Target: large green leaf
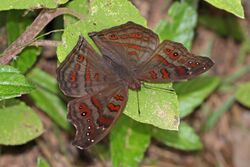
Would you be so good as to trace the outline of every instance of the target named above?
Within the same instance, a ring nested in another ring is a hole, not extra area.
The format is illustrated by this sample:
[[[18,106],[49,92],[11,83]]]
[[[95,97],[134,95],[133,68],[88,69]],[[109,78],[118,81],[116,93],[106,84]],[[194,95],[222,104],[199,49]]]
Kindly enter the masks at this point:
[[[29,9],[46,8],[54,8],[58,7],[59,4],[63,4],[67,2],[69,0],[56,0],[58,1],[52,0],[5,0],[7,1],[2,1],[0,4],[0,11],[2,10],[19,9]]]
[[[223,9],[241,18],[244,18],[244,12],[241,2],[241,0],[204,0],[206,1],[218,8]]]
[[[111,143],[111,152],[112,162],[114,167],[122,166],[131,167],[137,167],[138,165],[142,159],[146,150],[150,143],[150,126],[143,124],[141,124],[135,121],[124,115],[119,118],[119,119],[116,125],[113,129],[110,137]]]
[[[0,101],[4,99],[7,99],[20,96],[23,94],[28,93],[34,88],[26,79],[24,75],[21,74],[18,70],[13,67],[6,65],[0,65]]]
[[[139,93],[139,100],[137,97],[137,93],[134,91],[129,91],[129,97],[127,105],[124,113],[135,120],[144,123],[150,124],[162,129],[177,130],[179,125],[179,106],[176,94],[167,90],[173,89],[171,85],[162,84],[151,84],[145,83],[145,87],[151,87],[153,88],[142,88],[140,92]],[[138,100],[139,102],[139,107],[140,107],[138,110]],[[140,114],[138,112],[140,108]]]
[[[25,18],[23,15],[24,15],[24,11],[8,11],[7,15],[7,19],[8,21],[6,24],[7,35],[8,39],[8,43],[10,44],[14,41],[25,31],[26,27],[32,23],[32,19],[34,18],[28,17],[27,14]],[[24,73],[36,62],[38,54],[40,53],[38,48],[32,47],[27,47],[12,61],[12,66],[13,66],[23,73]]]
[[[5,105],[2,104],[0,108],[0,144],[7,145],[17,145],[26,143],[36,138],[40,135],[42,134],[43,130],[42,122],[38,116],[30,107],[26,106],[23,102],[17,101],[13,102],[11,99],[12,103],[12,104],[8,105],[9,101],[5,101]]]
[[[195,132],[194,129],[187,124],[185,123],[181,123],[179,127],[179,131],[169,131],[155,128],[153,131],[153,137],[159,141],[169,146],[179,149],[187,151],[191,151],[198,150],[202,149],[202,144],[199,137]]]
[[[156,31],[159,35],[161,40],[167,39],[170,40],[182,43],[186,47],[190,49],[191,47],[192,40],[194,35],[194,28],[197,22],[197,12],[196,10],[197,0],[195,0],[191,2],[193,3],[187,1],[177,2],[174,3],[170,8],[168,12],[169,21],[163,20],[162,19],[156,29]]]
[[[245,105],[245,106],[250,108],[250,82],[245,82],[247,83],[244,83],[240,85],[239,86],[236,92],[236,98],[241,104]]]
[[[90,12],[83,21],[79,21],[74,24],[67,26],[64,32],[62,45],[59,46],[57,51],[59,60],[62,61],[71,50],[76,43],[79,35],[80,34],[84,35],[86,39],[92,43],[87,35],[88,32],[95,31],[99,31],[105,28],[109,28],[113,26],[122,24],[128,21],[133,21],[139,24],[145,25],[146,22],[144,18],[140,15],[138,10],[128,1],[120,0],[112,0],[108,1],[104,0],[95,0],[90,3]],[[126,114],[134,119],[144,123],[149,123],[161,128],[168,129],[177,129],[178,125],[178,108],[176,95],[172,94],[168,95],[165,91],[155,96],[155,91],[149,92],[152,90],[145,90],[143,87],[139,94],[141,103],[140,104],[142,107],[141,116],[138,115],[137,101],[135,92],[129,90],[129,100],[127,104]],[[152,99],[151,108],[147,107],[148,104],[146,102]],[[170,84],[166,84],[165,87],[170,88]],[[164,115],[160,121],[157,119]],[[169,116],[167,120],[165,116]],[[160,113],[155,112],[160,110]]]
[[[186,82],[181,82],[174,84],[174,87],[178,96],[178,97],[180,104],[180,116],[183,117],[184,117],[191,113],[196,107],[200,105],[209,94],[219,85],[220,81],[219,77],[203,76]]]

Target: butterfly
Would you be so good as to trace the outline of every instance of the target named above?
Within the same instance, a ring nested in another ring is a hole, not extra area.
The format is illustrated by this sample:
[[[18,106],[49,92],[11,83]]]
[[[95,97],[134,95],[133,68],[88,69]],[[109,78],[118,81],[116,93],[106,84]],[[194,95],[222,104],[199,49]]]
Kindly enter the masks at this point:
[[[109,132],[122,112],[128,99],[128,89],[139,91],[143,82],[160,83],[177,81],[192,78],[206,71],[214,65],[213,61],[206,57],[196,56],[189,52],[182,44],[166,40],[160,43],[158,35],[149,29],[130,21],[124,24],[97,32],[92,32],[88,34],[94,42],[102,55],[98,54],[89,43],[85,40],[83,36],[79,36],[79,39],[76,45],[68,55],[66,59],[62,62],[57,70],[57,77],[60,88],[65,95],[74,98],[68,104],[68,119],[76,127],[76,135],[73,144],[81,149],[86,149],[103,139]]]

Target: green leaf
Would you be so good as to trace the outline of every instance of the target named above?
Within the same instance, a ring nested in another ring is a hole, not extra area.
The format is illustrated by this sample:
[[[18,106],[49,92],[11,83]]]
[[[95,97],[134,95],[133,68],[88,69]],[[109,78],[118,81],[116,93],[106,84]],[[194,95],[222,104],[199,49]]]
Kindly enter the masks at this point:
[[[89,9],[89,1],[87,0],[75,0],[73,1],[72,1],[67,4],[67,8],[74,10],[74,11],[79,13],[80,14],[84,17],[88,15]],[[74,17],[69,15],[65,15],[64,18],[64,26],[67,27],[67,26],[72,24],[76,22],[78,19]]]
[[[0,4],[0,11],[2,10],[19,9],[30,9],[47,8],[55,8],[59,6],[60,4],[64,4],[69,0],[61,0],[57,1],[53,0],[10,0],[6,1],[2,1]]]
[[[179,109],[177,97],[175,93],[173,92],[171,93],[166,90],[171,90],[173,85],[169,84],[151,84],[145,83],[146,87],[153,87],[151,88],[146,88],[142,87],[141,91],[139,93],[139,98],[138,100],[137,98],[137,94],[135,91],[129,90],[129,95],[128,102],[126,106],[125,111],[124,113],[135,120],[140,122],[150,124],[162,129],[177,130],[179,125]],[[139,99],[140,114],[138,112],[138,101]],[[159,88],[161,89],[156,89]]]
[[[0,28],[1,28],[6,25],[6,13],[4,12],[0,12],[0,21],[1,19],[0,24]],[[1,46],[0,49],[1,52],[1,47],[2,47],[6,48],[3,46]]]
[[[192,112],[197,107],[203,102],[206,97],[208,97],[211,92],[219,85],[220,81],[219,77],[203,76],[186,82],[181,82],[174,84],[174,88],[178,96],[179,101],[180,105],[180,114],[181,118],[185,117],[186,116]]]
[[[222,9],[234,14],[235,15],[241,18],[244,18],[244,12],[243,7],[241,3],[241,0],[204,0],[207,2],[213,5],[218,8]]]
[[[240,85],[239,86],[237,89],[236,94],[236,98],[241,104],[245,105],[245,106],[250,108],[250,82],[245,82],[247,83],[244,83]]]
[[[238,21],[236,17],[228,16],[215,16],[211,14],[201,14],[203,15],[199,15],[199,19],[198,19],[200,24],[210,29],[223,36],[228,37],[232,37],[236,40],[240,42],[243,41],[244,37],[243,31],[241,26]]]
[[[26,143],[36,138],[42,134],[43,132],[43,128],[42,123],[40,119],[36,113],[22,102],[16,102],[15,104],[8,106],[4,107],[0,107],[0,144],[7,145],[18,145]]]
[[[39,85],[39,87],[43,87],[42,88],[47,90],[51,92],[51,93],[58,94],[59,94],[60,90],[59,90],[57,81],[54,77],[49,74],[38,68],[33,68],[31,72],[29,72],[27,76],[34,84]]]
[[[33,100],[37,106],[43,110],[54,122],[62,128],[66,130],[70,130],[70,126],[66,118],[67,110],[65,104],[56,94],[59,94],[56,80],[53,77],[39,69],[35,68],[35,69],[31,71],[28,75],[28,77],[33,83],[37,85],[37,89],[36,90],[31,92],[29,95]]]
[[[150,127],[147,125],[142,124],[135,121],[124,115],[122,115],[119,119],[112,131],[111,136],[110,134],[111,146],[111,152],[112,162],[113,166],[117,167],[120,166],[133,167],[137,167],[142,159],[143,159],[144,153],[149,145],[150,143]]]
[[[43,158],[42,157],[38,157],[37,163],[37,167],[50,167],[50,166],[47,161]]]
[[[208,131],[209,130],[218,122],[220,118],[223,114],[224,113],[230,109],[230,108],[233,104],[235,100],[235,98],[236,97],[232,96],[228,98],[223,105],[219,107],[209,115],[207,120],[206,120],[202,126],[202,130],[204,131]]]
[[[197,0],[195,0],[191,2],[193,3],[189,3],[185,1],[173,3],[168,12],[168,17],[170,17],[170,21],[161,20],[159,24],[156,29],[157,34],[158,33],[161,40],[167,39],[182,43],[184,44],[184,46],[190,49],[191,47],[192,40],[194,35],[194,29],[196,25],[197,21],[197,12],[196,10]]]
[[[201,150],[202,148],[202,144],[199,137],[195,132],[194,129],[187,124],[182,122],[179,127],[179,131],[172,131],[159,129],[157,128],[153,129],[153,137],[157,140],[169,146],[186,151],[190,151]]]
[[[0,101],[4,99],[7,99],[20,96],[23,94],[29,93],[34,87],[26,80],[25,76],[21,74],[18,70],[10,66],[6,65],[0,65]]]
[[[32,47],[26,47],[21,53],[20,55],[15,58],[17,59],[13,59],[11,63],[11,65],[18,69],[19,70],[23,73],[26,73],[35,63],[39,54],[40,54],[40,50],[38,48]]]
[[[25,11],[8,11],[7,15],[7,19],[8,21],[6,24],[7,35],[8,39],[8,43],[10,44],[14,41],[25,31],[26,27],[32,23],[32,18],[28,16],[24,17],[23,18],[24,12]],[[12,67],[13,66],[23,73],[24,73],[36,62],[37,58],[37,57],[40,53],[39,49],[34,47],[26,47],[21,53],[21,54],[14,59],[13,60],[11,63]],[[18,19],[18,23],[17,21]]]
[[[32,98],[36,105],[37,106],[41,109],[58,125],[62,128],[66,130],[70,130],[70,126],[66,118],[67,111],[65,103],[57,96],[39,87],[37,87],[37,90],[33,91],[28,95]]]

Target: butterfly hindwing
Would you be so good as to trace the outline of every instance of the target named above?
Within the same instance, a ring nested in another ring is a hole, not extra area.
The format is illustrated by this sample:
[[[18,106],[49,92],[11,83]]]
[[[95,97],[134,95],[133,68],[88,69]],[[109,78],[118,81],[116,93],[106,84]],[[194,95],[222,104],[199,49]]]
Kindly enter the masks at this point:
[[[138,71],[138,76],[142,81],[153,82],[162,82],[175,81],[192,78],[206,71],[213,66],[214,63],[208,57],[196,56],[190,53],[182,44],[166,40],[160,44],[150,58],[142,64],[140,69]]]
[[[89,94],[93,92],[97,92],[105,88],[108,84],[108,77],[113,75],[109,75],[109,70],[102,66],[102,62],[101,56],[99,56],[87,41],[80,35],[78,42],[74,48],[57,70],[57,76],[59,83],[59,85],[64,94],[73,97],[80,97]],[[104,69],[105,71],[107,73],[104,73]]]
[[[76,128],[76,133],[75,138],[73,144],[74,145],[80,148],[84,148],[85,149],[92,145],[96,143],[105,137],[120,115],[126,104],[127,100],[128,88],[111,86],[113,88],[102,91],[95,95],[78,98],[69,102],[68,107],[69,112],[68,114],[68,118]]]
[[[102,54],[107,56],[121,64],[126,63],[126,65],[137,66],[149,58],[159,43],[159,39],[157,35],[152,31],[140,25],[136,24],[132,22],[128,22],[128,23],[98,32],[89,33],[89,35],[93,40],[102,53]]]

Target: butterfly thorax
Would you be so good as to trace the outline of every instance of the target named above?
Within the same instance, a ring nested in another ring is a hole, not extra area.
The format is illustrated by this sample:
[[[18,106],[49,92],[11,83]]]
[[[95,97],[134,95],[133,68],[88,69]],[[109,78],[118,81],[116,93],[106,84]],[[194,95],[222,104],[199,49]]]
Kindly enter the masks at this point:
[[[140,81],[136,78],[136,72],[124,65],[116,63],[115,61],[111,60],[108,56],[104,56],[105,61],[109,64],[112,70],[124,84],[130,88],[130,89],[135,90],[140,90],[141,86],[141,85]]]

